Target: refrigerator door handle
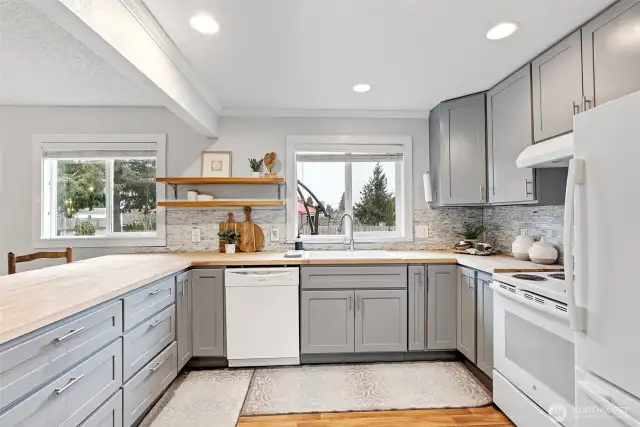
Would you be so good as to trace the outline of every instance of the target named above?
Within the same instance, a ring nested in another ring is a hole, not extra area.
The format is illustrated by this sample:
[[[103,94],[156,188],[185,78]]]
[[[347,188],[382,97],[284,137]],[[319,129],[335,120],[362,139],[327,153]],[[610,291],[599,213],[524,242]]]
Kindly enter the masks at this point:
[[[590,383],[582,381],[578,381],[577,384],[580,389],[593,401],[599,406],[604,409],[606,413],[615,417],[627,426],[630,427],[640,427],[640,422],[628,414],[628,412],[614,404],[610,400],[593,389]]]
[[[574,230],[575,218],[574,214],[575,206],[575,190],[577,185],[583,184],[584,180],[584,161],[579,159],[570,159],[566,188],[565,206],[564,213],[564,253],[565,275],[565,282],[567,289],[569,316],[571,330],[580,332],[584,332],[584,325],[582,311],[576,304],[574,273]]]

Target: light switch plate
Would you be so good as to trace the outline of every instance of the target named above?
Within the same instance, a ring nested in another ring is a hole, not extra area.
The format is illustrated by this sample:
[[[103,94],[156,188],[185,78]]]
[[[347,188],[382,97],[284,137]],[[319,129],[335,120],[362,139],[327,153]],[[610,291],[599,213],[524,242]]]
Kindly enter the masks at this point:
[[[280,238],[279,228],[275,226],[272,226],[270,232],[270,241],[273,242],[277,242],[281,239]]]
[[[193,228],[191,232],[191,242],[194,243],[200,243],[201,239],[200,229],[198,228]]]

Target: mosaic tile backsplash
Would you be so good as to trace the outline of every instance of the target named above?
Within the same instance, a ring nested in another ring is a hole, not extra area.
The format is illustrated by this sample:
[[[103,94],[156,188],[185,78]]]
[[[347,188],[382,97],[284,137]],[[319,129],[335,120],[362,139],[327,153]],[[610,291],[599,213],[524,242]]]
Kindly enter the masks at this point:
[[[418,209],[414,211],[414,232],[415,238],[413,242],[389,242],[358,244],[358,249],[380,249],[397,250],[422,249],[426,250],[449,249],[460,239],[456,233],[464,222],[483,222],[489,229],[486,240],[500,250],[510,253],[511,243],[524,227],[534,237],[547,236],[550,242],[561,250],[562,242],[563,206],[532,207],[528,206],[501,206],[482,208],[456,208]],[[227,212],[233,212],[235,221],[244,221],[244,214],[241,209],[233,210],[201,210],[167,209],[167,247],[162,250],[183,252],[198,251],[218,251],[218,223],[227,220]],[[284,209],[257,209],[252,212],[252,220],[263,228],[265,235],[265,250],[271,251],[292,249],[292,245],[285,242],[286,234],[286,217]],[[325,250],[342,249],[346,246],[340,244],[305,244],[305,250]],[[280,229],[280,241],[271,243],[268,232],[273,225]],[[191,230],[196,227],[201,229],[201,242],[191,243]]]

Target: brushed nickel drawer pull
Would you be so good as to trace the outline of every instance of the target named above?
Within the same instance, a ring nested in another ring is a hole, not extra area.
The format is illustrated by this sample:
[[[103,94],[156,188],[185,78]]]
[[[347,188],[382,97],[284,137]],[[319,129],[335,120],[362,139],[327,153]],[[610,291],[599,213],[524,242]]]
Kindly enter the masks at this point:
[[[68,384],[63,387],[58,389],[54,389],[54,393],[57,395],[60,395],[83,378],[86,375],[84,374],[81,375],[75,378],[72,378]]]
[[[162,287],[161,289],[158,289],[149,293],[150,296],[159,294],[159,293],[163,291]]]
[[[157,362],[156,365],[150,368],[150,372],[152,373],[156,371],[158,369],[165,363],[167,359],[164,360],[160,362]]]
[[[149,328],[153,328],[159,325],[164,319],[161,319],[157,320],[153,323],[149,325]]]
[[[84,328],[86,327],[80,327],[80,328],[73,330],[72,330],[68,333],[62,336],[55,339],[56,342],[61,342],[76,335],[86,329]]]

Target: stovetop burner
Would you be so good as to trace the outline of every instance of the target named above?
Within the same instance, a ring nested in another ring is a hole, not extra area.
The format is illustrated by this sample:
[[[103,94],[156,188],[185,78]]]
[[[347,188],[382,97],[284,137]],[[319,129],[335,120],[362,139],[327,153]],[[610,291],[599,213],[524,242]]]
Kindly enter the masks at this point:
[[[565,274],[563,273],[551,273],[553,274],[549,274],[549,277],[560,280],[565,280]]]
[[[514,274],[512,277],[519,279],[533,281],[545,281],[548,280],[544,277],[538,275],[524,274]]]

